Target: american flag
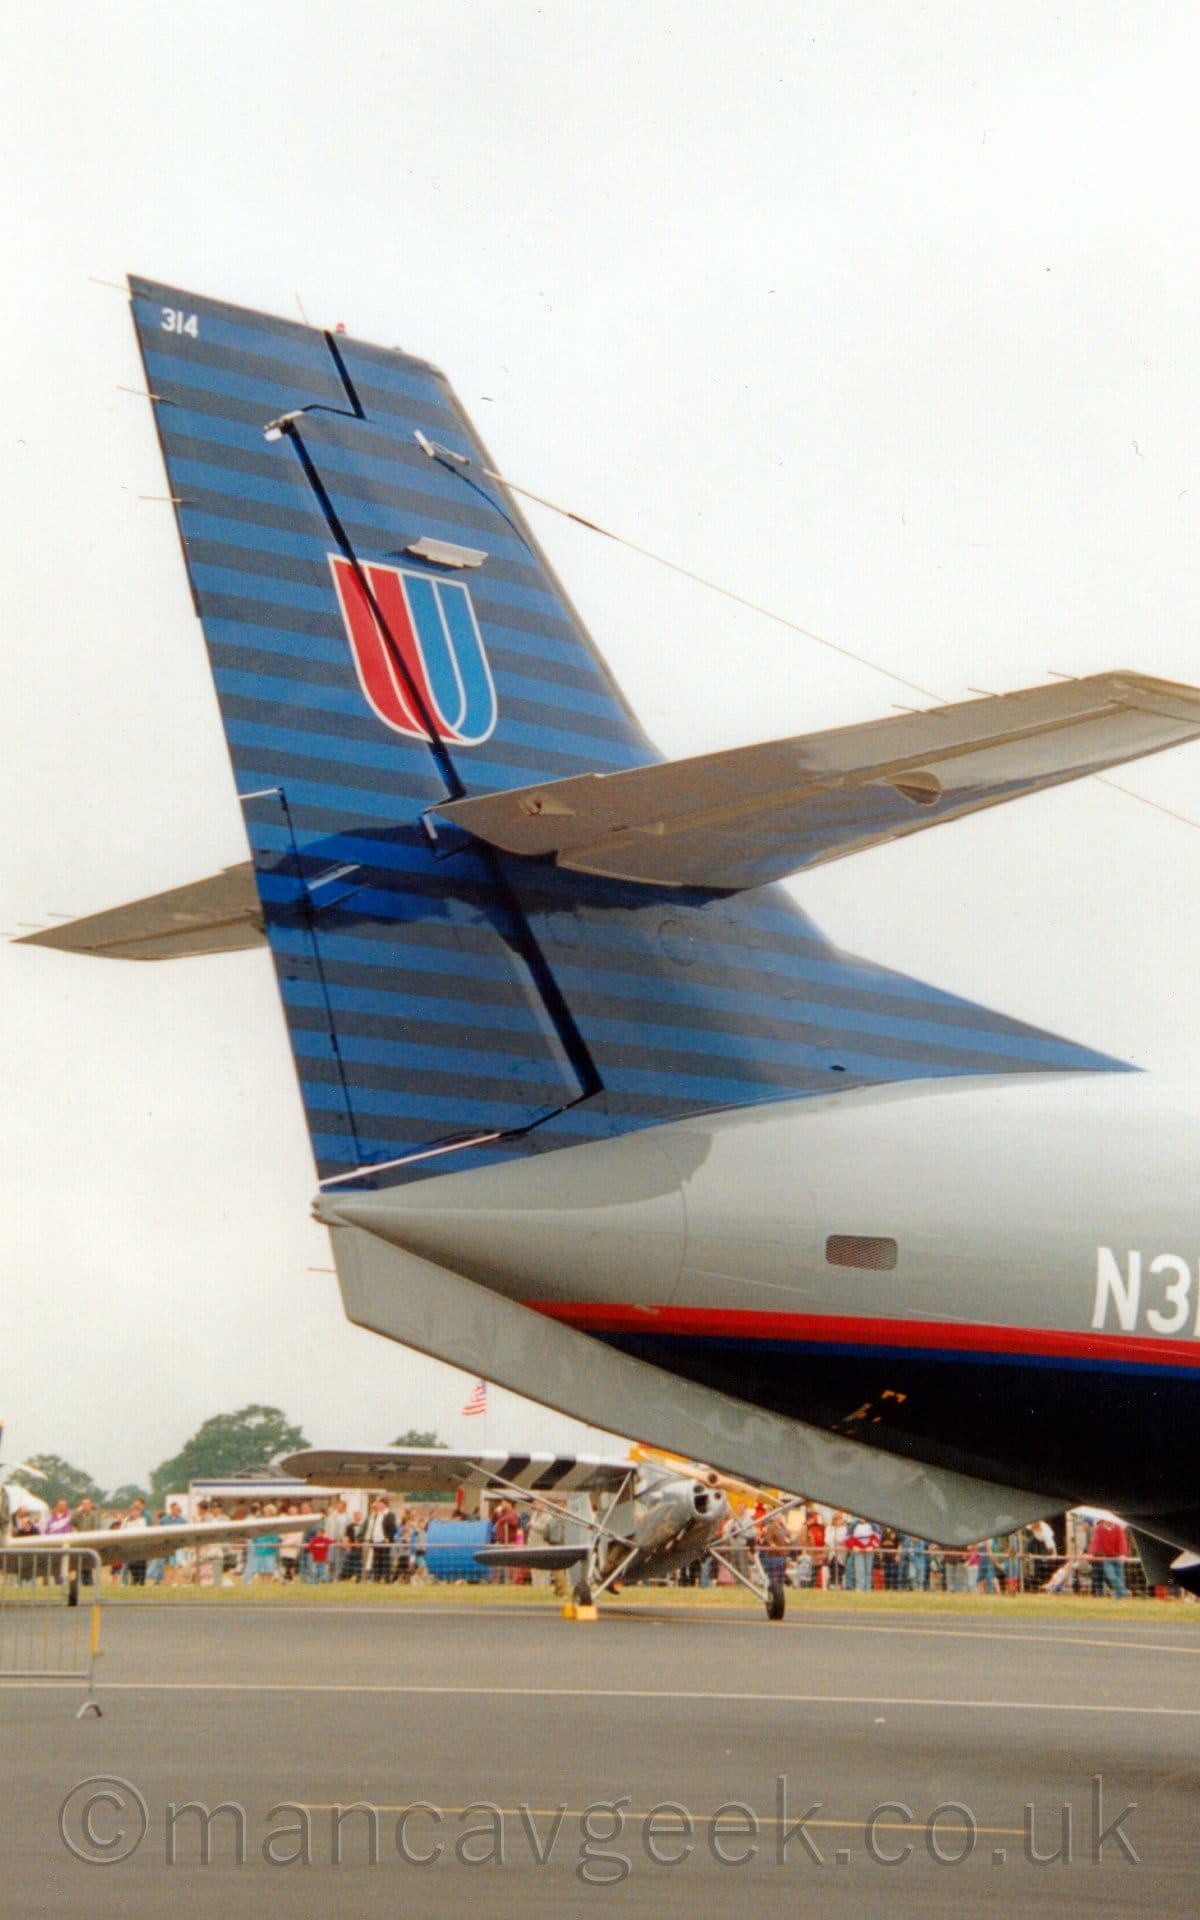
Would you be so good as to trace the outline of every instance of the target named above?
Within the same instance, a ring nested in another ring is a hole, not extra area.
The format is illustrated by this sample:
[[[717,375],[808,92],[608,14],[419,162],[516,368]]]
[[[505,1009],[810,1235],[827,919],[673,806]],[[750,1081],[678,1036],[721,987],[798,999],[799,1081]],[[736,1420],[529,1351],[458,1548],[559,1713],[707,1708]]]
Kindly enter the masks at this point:
[[[486,1384],[483,1380],[479,1379],[461,1410],[463,1415],[477,1415],[486,1414],[487,1406],[487,1389]]]

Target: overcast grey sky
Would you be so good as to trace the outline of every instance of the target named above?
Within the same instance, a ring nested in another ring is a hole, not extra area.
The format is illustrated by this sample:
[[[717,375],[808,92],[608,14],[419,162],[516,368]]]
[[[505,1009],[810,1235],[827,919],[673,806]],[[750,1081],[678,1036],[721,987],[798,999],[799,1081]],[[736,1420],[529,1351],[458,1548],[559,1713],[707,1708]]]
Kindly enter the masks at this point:
[[[203,8],[69,3],[7,20],[0,77],[4,260],[5,734],[0,929],[99,909],[244,858],[242,828],[169,506],[147,404],[125,301],[92,281],[135,271],[240,302],[399,344],[444,365],[507,474],[952,698],[1118,666],[1200,681],[1195,615],[1199,269],[1194,242],[1199,21],[1192,5],[805,4],[561,6],[209,0]],[[153,968],[101,963],[0,946],[4,1017],[3,1390],[7,1454],[60,1450],[108,1483],[147,1472],[210,1414],[255,1399],[281,1404],[315,1442],[383,1443],[411,1423],[463,1442],[482,1436],[458,1412],[471,1382],[348,1326],[309,1205],[316,1184],[269,963],[262,953]],[[1200,1024],[1194,1015],[1198,832],[1091,782],[840,864],[798,884],[803,901],[845,945],[1179,1078],[1200,1080]],[[625,687],[665,751],[685,753],[875,716],[903,694],[887,681],[540,512],[537,529]],[[1200,820],[1200,751],[1180,750],[1122,774],[1139,793]],[[487,1437],[536,1445],[578,1430],[496,1394]]]

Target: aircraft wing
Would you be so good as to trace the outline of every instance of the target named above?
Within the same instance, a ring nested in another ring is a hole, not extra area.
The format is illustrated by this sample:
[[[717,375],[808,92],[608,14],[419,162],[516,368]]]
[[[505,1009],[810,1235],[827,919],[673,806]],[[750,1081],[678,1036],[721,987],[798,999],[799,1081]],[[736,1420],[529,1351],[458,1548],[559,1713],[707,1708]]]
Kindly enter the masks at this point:
[[[39,1535],[9,1539],[7,1544],[40,1555],[95,1550],[103,1563],[154,1559],[191,1546],[225,1543],[258,1536],[301,1532],[323,1517],[314,1512],[239,1520],[199,1522],[179,1525],[154,1525],[143,1528],[86,1530],[63,1535]]]
[[[470,1453],[433,1449],[410,1448],[394,1450],[335,1451],[309,1450],[292,1455],[279,1464],[290,1474],[317,1486],[408,1493],[416,1497],[431,1493],[454,1494],[459,1487],[523,1489],[533,1495],[564,1495],[574,1492],[617,1492],[636,1469],[630,1461],[579,1455],[561,1455],[548,1452],[513,1454],[500,1450]]]
[[[205,879],[105,911],[22,936],[15,944],[31,944],[101,957],[147,960],[166,959],[241,950],[266,945],[262,912],[250,862],[245,862]]]
[[[608,774],[591,773],[438,805],[437,814],[508,853],[553,858],[560,867],[647,884],[734,891],[751,888],[995,805],[1186,742],[1200,735],[1200,690],[1130,672],[1112,672],[802,736]]]

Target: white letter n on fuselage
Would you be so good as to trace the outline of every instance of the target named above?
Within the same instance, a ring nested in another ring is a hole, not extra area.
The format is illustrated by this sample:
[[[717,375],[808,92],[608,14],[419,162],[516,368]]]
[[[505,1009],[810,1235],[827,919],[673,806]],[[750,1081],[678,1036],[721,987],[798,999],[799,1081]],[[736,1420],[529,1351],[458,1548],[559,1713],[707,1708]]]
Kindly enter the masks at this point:
[[[1097,1250],[1097,1273],[1095,1302],[1091,1325],[1096,1330],[1104,1328],[1110,1299],[1115,1306],[1118,1324],[1123,1332],[1135,1332],[1139,1308],[1141,1281],[1141,1251],[1131,1250],[1128,1256],[1128,1277],[1124,1276],[1113,1250],[1101,1246]]]

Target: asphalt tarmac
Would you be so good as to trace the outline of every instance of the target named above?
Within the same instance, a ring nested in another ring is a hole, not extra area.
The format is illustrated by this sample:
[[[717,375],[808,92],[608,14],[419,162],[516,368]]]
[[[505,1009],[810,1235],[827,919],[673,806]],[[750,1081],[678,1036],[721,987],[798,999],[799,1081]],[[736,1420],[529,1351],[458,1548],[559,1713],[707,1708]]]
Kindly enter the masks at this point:
[[[0,1913],[16,1916],[157,1916],[173,1909],[235,1920],[392,1916],[686,1915],[745,1909],[764,1915],[1195,1915],[1200,1722],[1200,1627],[1177,1610],[1144,1621],[793,1610],[784,1624],[770,1627],[757,1611],[656,1610],[620,1601],[595,1624],[563,1623],[550,1608],[493,1605],[109,1607],[104,1622],[100,1718],[75,1719],[80,1691],[0,1684],[0,1757],[5,1785]]]

